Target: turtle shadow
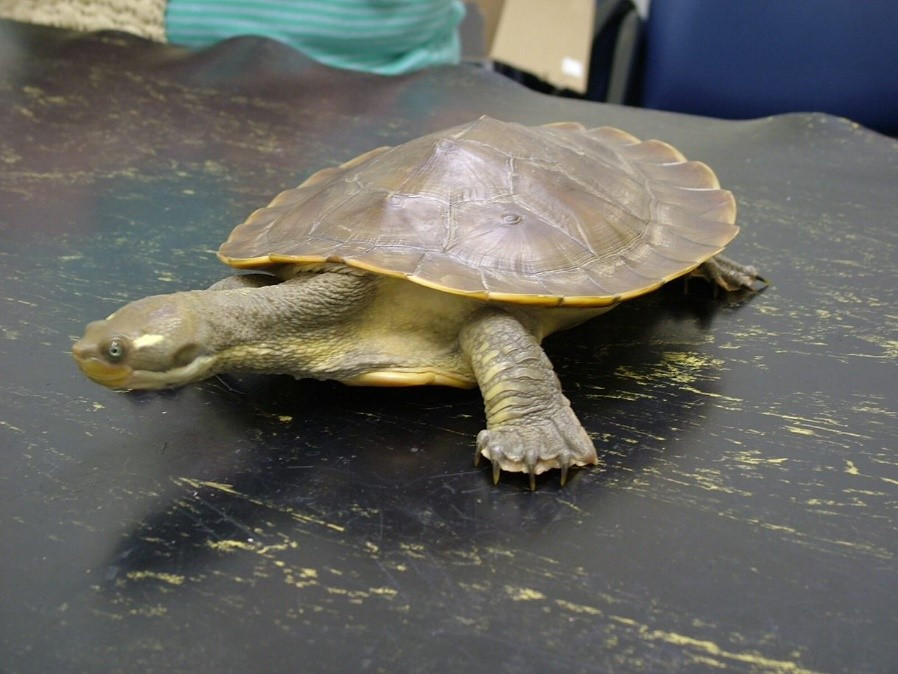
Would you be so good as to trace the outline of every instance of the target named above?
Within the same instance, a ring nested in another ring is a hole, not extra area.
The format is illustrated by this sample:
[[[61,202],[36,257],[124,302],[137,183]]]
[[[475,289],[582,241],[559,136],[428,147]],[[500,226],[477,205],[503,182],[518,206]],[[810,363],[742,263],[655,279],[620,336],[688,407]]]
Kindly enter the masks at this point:
[[[479,392],[437,388],[405,389],[354,388],[331,382],[299,381],[283,376],[222,377],[200,385],[195,396],[207,413],[223,418],[218,435],[225,434],[232,450],[198,476],[172,479],[161,506],[140,520],[111,552],[103,575],[111,582],[141,571],[196,575],[221,561],[221,541],[237,541],[236,546],[274,545],[286,538],[306,537],[353,557],[371,543],[384,552],[424,540],[435,541],[443,551],[463,548],[479,536],[500,536],[511,546],[522,537],[568,526],[575,505],[580,512],[600,508],[604,497],[663,457],[671,428],[695,427],[708,398],[693,386],[684,387],[657,368],[672,350],[703,349],[713,320],[734,305],[683,295],[682,288],[671,287],[617,308],[613,313],[547,339],[545,346],[573,406],[596,441],[604,466],[576,471],[566,487],[560,487],[556,470],[539,477],[535,494],[524,476],[504,474],[498,485],[492,486],[489,468],[473,466],[474,440],[484,421]],[[134,396],[137,406],[156,395],[178,398],[177,392]],[[714,387],[711,376],[700,385]],[[209,444],[223,441],[211,436]]]

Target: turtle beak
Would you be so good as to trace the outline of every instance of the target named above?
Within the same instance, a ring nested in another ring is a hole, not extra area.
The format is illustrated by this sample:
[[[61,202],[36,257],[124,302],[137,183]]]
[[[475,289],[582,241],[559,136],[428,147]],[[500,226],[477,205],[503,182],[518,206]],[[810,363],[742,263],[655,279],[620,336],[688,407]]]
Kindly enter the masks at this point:
[[[128,388],[128,384],[133,372],[132,368],[123,364],[112,364],[102,359],[99,355],[96,345],[85,339],[81,339],[73,345],[72,350],[73,357],[81,371],[94,382],[107,387],[117,389],[123,389]]]

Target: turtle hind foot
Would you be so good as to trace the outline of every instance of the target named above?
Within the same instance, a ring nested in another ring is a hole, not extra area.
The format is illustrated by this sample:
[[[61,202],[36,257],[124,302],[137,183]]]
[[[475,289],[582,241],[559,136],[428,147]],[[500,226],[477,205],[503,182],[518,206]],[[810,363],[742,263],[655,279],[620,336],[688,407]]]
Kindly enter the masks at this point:
[[[758,272],[757,268],[751,265],[744,265],[722,255],[717,255],[707,260],[692,272],[686,276],[686,291],[688,291],[688,283],[690,278],[701,277],[713,285],[715,298],[721,289],[729,293],[740,291],[747,291],[754,293],[763,291],[770,283]]]

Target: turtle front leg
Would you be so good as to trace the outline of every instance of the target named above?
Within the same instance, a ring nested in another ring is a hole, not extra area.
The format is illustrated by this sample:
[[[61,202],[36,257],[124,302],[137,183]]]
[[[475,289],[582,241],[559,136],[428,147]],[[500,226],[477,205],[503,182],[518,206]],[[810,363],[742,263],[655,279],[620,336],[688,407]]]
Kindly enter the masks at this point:
[[[535,338],[515,317],[501,310],[487,309],[476,314],[463,328],[460,335],[461,348],[469,360],[483,396],[488,427],[478,434],[475,464],[483,456],[492,462],[494,483],[498,481],[501,470],[529,473],[531,490],[535,487],[535,476],[553,468],[560,468],[562,485],[566,480],[569,467],[599,463],[595,447],[562,392],[559,381],[549,360]]]

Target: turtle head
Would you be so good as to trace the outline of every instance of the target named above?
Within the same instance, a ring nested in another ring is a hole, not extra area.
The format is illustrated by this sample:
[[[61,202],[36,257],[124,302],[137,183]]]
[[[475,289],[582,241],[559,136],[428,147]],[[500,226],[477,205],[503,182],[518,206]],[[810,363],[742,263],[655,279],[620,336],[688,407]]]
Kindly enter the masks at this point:
[[[158,389],[178,386],[209,376],[213,359],[204,353],[201,343],[201,315],[193,308],[188,292],[149,297],[130,303],[105,319],[88,324],[83,337],[73,345],[72,354],[81,370],[96,383],[115,389]]]

